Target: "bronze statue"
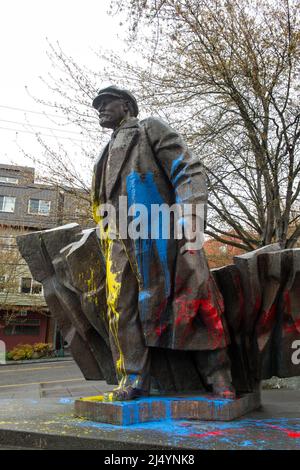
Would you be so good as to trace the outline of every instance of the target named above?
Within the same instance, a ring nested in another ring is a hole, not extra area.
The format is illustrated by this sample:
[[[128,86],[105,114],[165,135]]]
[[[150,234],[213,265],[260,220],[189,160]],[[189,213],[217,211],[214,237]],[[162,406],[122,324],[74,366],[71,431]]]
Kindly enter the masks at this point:
[[[141,121],[137,120],[138,106],[131,92],[114,87],[108,87],[99,92],[92,105],[99,111],[100,125],[113,129],[112,138],[102,151],[94,169],[93,206],[97,228],[84,230],[73,224],[17,237],[18,246],[36,280],[43,283],[45,299],[86,379],[107,381],[118,386],[106,399],[111,400],[128,400],[151,393],[187,392],[196,391],[233,399],[245,393],[259,390],[260,381],[274,376],[287,377],[300,375],[299,361],[295,360],[295,349],[300,339],[300,303],[299,299],[300,249],[281,250],[276,243],[234,258],[234,264],[209,271],[203,251],[191,227],[197,226],[207,200],[205,177],[201,163],[189,150],[177,132],[162,121],[152,117]],[[161,231],[166,225],[152,208],[163,204],[167,207],[189,207],[181,218],[171,217],[169,225],[173,228],[178,222],[188,228],[181,239],[170,229],[170,236],[162,236]]]
[[[231,398],[235,395],[231,385],[230,364],[226,351],[229,340],[223,315],[223,302],[222,297],[209,271],[203,250],[191,250],[183,248],[187,240],[165,239],[161,236],[151,240],[151,224],[157,224],[158,220],[150,220],[148,238],[132,240],[126,232],[123,238],[119,230],[114,240],[108,235],[101,243],[103,255],[106,261],[107,281],[107,313],[109,320],[109,339],[120,387],[114,393],[114,398],[124,400],[149,393],[151,352],[149,348],[157,347],[179,350],[195,351],[195,359],[205,381],[212,386],[213,393]],[[113,129],[111,140],[102,151],[94,169],[93,201],[95,220],[100,222],[96,212],[100,204],[111,204],[119,215],[120,209],[120,196],[127,196],[128,205],[143,204],[150,213],[152,204],[166,204],[170,206],[176,203],[193,207],[206,204],[207,195],[205,176],[200,160],[191,153],[178,133],[161,120],[152,117],[141,121],[137,120],[138,106],[134,97],[130,92],[114,87],[100,90],[92,105],[98,110],[100,126]],[[195,212],[184,217],[191,219],[197,217]],[[123,210],[123,219],[128,216]]]

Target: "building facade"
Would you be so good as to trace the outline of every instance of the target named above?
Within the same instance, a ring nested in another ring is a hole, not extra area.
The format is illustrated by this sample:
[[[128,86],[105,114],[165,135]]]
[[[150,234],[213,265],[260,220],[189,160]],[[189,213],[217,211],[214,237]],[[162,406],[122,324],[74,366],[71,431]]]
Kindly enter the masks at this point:
[[[88,226],[90,222],[89,213],[89,197],[77,191],[76,194],[68,188],[64,188],[36,183],[34,168],[0,164],[0,340],[4,341],[7,352],[19,344],[31,344],[43,342],[52,343],[57,350],[60,346],[57,334],[55,322],[51,317],[44,298],[42,285],[34,281],[27,265],[19,253],[16,242],[16,236],[28,232],[48,229],[71,222],[76,222],[84,226]]]

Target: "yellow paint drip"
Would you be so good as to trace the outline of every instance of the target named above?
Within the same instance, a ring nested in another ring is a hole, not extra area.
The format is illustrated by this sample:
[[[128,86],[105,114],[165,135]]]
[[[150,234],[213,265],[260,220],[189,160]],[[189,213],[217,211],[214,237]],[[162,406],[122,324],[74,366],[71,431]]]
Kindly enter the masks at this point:
[[[114,396],[113,392],[108,392],[103,395],[87,397],[80,398],[80,401],[95,402],[113,402],[114,400]]]
[[[119,354],[119,358],[116,362],[116,371],[119,384],[119,388],[125,385],[127,377],[123,352],[122,352],[118,337],[118,330],[120,314],[117,309],[117,305],[120,293],[121,285],[117,278],[120,273],[113,270],[112,249],[114,241],[109,237],[111,230],[109,226],[105,228],[103,225],[103,218],[99,213],[100,203],[94,202],[92,207],[93,213],[93,217],[99,228],[100,236],[100,243],[106,262],[106,276],[107,298],[108,312],[109,328],[114,340]],[[113,397],[111,393],[111,402]]]
[[[80,398],[80,401],[85,401],[100,402],[104,401],[104,399],[103,395],[98,395],[100,396],[95,396]]]
[[[91,267],[90,269],[90,277],[87,281],[88,292],[90,293],[95,290],[94,272],[94,271]]]
[[[108,317],[109,321],[109,327],[112,334],[119,353],[119,357],[116,363],[116,369],[118,380],[121,386],[120,381],[126,381],[126,373],[124,357],[119,341],[118,337],[118,333],[119,319],[120,315],[117,309],[117,305],[118,299],[120,294],[121,284],[117,279],[118,273],[113,271],[112,249],[113,245],[113,240],[106,238],[106,251],[105,255],[106,261],[107,290]]]
[[[92,210],[93,218],[97,225],[100,222],[101,218],[99,214],[99,209],[98,211],[100,204],[96,202],[93,202],[92,206]]]

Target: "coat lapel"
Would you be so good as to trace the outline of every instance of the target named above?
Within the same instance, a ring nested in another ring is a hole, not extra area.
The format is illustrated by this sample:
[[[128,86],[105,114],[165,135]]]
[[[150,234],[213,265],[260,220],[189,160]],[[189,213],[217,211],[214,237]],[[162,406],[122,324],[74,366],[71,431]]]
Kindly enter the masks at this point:
[[[121,171],[132,149],[138,140],[139,132],[139,123],[138,119],[132,118],[125,123],[120,129],[116,136],[116,137],[110,148],[109,153],[110,166],[106,181],[106,192],[109,199],[114,189]]]
[[[103,189],[104,188],[100,187],[102,181],[103,184],[103,178],[101,178],[105,156],[108,153],[109,143],[105,145],[105,146],[100,153],[100,154],[94,166],[93,178],[92,187],[92,201],[95,202],[100,202],[100,194],[102,194]]]

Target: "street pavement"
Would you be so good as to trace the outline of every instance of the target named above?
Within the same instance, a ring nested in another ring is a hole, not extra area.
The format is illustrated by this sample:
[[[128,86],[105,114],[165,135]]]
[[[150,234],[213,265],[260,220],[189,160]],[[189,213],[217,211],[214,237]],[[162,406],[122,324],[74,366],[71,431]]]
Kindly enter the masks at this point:
[[[8,447],[12,446],[41,449],[66,449],[143,450],[173,449],[250,450],[300,450],[300,421],[299,390],[269,390],[262,393],[262,408],[231,422],[186,420],[163,420],[124,426],[105,424],[76,417],[74,411],[74,398],[45,398],[40,400],[26,399],[0,399],[0,446]]]
[[[104,381],[86,381],[79,368],[73,360],[65,360],[67,361],[34,363],[28,364],[9,364],[0,366],[0,399],[9,399],[16,398],[20,399],[27,398],[38,399],[53,396],[66,396],[77,396],[83,393],[92,394],[97,394],[101,391],[111,390],[112,387],[107,385]]]

